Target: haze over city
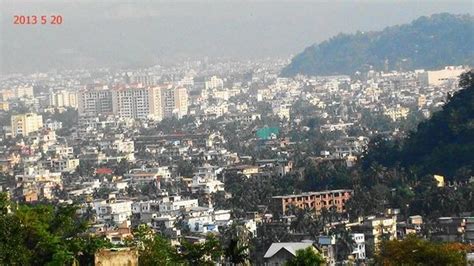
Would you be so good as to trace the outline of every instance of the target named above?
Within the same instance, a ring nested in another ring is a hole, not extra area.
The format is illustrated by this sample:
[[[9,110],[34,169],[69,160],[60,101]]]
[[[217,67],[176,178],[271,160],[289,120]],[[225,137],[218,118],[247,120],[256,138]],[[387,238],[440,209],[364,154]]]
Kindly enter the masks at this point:
[[[18,1],[2,0],[0,11],[1,26],[0,72],[45,70],[61,67],[70,68],[92,66],[136,66],[170,62],[176,59],[194,59],[206,57],[213,58],[219,57],[239,59],[274,57],[288,58],[314,43],[318,43],[340,33],[353,33],[357,31],[381,30],[386,27],[409,22],[421,16],[428,16],[435,13],[448,12],[456,14],[472,13],[473,9],[472,1],[313,1],[175,1]],[[20,27],[12,24],[13,15],[59,14],[65,18],[61,27]]]

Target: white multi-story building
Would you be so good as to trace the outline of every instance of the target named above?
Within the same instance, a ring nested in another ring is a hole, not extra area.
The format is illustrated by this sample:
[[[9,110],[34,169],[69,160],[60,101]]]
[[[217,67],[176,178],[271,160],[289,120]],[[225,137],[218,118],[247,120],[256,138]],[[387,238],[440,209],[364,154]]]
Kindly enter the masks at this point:
[[[212,177],[205,177],[197,175],[195,175],[192,180],[192,182],[190,186],[190,189],[192,193],[202,193],[209,194],[214,193],[220,191],[224,191],[224,184],[220,181]]]
[[[43,119],[41,115],[38,115],[34,113],[26,113],[28,114],[13,115],[11,118],[12,137],[16,137],[17,135],[21,135],[26,136],[31,133],[37,131],[43,127]]]
[[[130,83],[141,84],[144,86],[151,86],[155,85],[157,80],[155,76],[149,74],[143,73],[136,73],[130,76]]]
[[[439,86],[450,81],[454,81],[458,79],[461,74],[466,71],[467,71],[467,69],[461,66],[448,66],[441,70],[431,71],[422,72],[418,74],[420,79],[423,84],[431,86]]]
[[[178,118],[182,118],[183,116],[187,115],[188,111],[188,96],[187,89],[183,87],[179,87],[181,88],[177,88],[174,90],[175,96],[174,95],[175,101],[175,105],[176,113]]]
[[[23,98],[21,99],[29,98],[33,98],[34,96],[34,90],[32,86],[26,85],[28,86],[18,86],[11,89],[3,89],[0,93],[0,100],[7,101],[10,99],[14,99]]]
[[[214,223],[213,214],[213,210],[208,208],[202,207],[193,207],[187,214],[185,220],[191,232],[201,233],[205,234],[209,232],[214,232],[218,231],[218,226]]]
[[[212,76],[209,80],[205,82],[205,88],[206,90],[215,89],[222,89],[224,84],[223,80],[219,78],[216,76]]]
[[[94,86],[87,86],[82,90],[78,94],[78,112],[80,116],[91,116],[93,117],[104,114],[113,114],[112,93],[107,86],[92,85]]]
[[[56,158],[49,160],[49,164],[52,170],[56,172],[74,172],[77,167],[80,163],[80,160],[75,158]]]
[[[118,200],[112,199],[110,200],[102,200],[94,201],[92,207],[96,213],[98,222],[112,222],[116,224],[120,224],[125,221],[129,220],[132,214],[132,208],[131,208],[133,201],[125,200]]]
[[[59,172],[50,172],[49,170],[33,168],[34,167],[30,167],[25,169],[23,174],[15,175],[15,179],[18,184],[22,183],[35,182],[51,182],[60,185],[62,184],[61,173]]]
[[[175,87],[168,87],[162,91],[162,101],[163,111],[164,117],[174,117],[181,118],[188,113],[188,96],[187,89],[183,87],[173,88]]]
[[[53,153],[57,156],[64,157],[69,157],[73,156],[74,152],[72,147],[61,145],[53,145],[47,148],[49,153]]]
[[[58,107],[68,107],[77,108],[78,106],[77,92],[73,91],[63,90],[59,90],[61,91],[55,91],[50,93],[49,98],[49,102],[51,106]]]
[[[207,115],[214,115],[217,117],[223,116],[224,115],[228,113],[228,105],[225,103],[220,103],[222,104],[208,106],[204,109],[204,113]]]
[[[391,217],[382,217],[380,218],[370,217],[364,221],[363,226],[367,242],[378,250],[379,244],[384,238],[392,240],[397,238],[397,219],[396,215]]]
[[[287,106],[280,106],[278,107],[273,109],[273,114],[277,116],[281,119],[285,119],[289,120],[290,118],[290,108]]]
[[[180,198],[182,197],[179,196],[175,196],[171,197],[166,197],[162,199],[164,200],[160,203],[159,208],[160,213],[164,213],[172,211],[184,210],[189,209],[194,207],[198,207],[198,200],[196,199],[191,199],[185,200]]]
[[[388,116],[394,121],[401,120],[399,119],[404,119],[408,116],[409,112],[409,108],[403,107],[402,107],[399,105],[395,106],[397,107],[388,108],[384,111],[384,115]]]
[[[356,260],[364,260],[366,259],[365,242],[365,238],[364,234],[360,233],[355,233],[351,235],[354,242],[354,246],[352,252],[352,254]]]
[[[117,88],[112,91],[112,95],[113,113],[122,118],[149,119],[148,118],[159,120],[162,120],[161,103],[161,87],[128,87],[126,88]]]

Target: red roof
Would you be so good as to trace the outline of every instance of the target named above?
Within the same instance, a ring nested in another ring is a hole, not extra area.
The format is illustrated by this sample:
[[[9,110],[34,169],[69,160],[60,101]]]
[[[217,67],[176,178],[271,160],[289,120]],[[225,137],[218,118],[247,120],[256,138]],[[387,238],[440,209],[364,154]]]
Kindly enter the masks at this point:
[[[98,174],[102,174],[106,175],[107,174],[112,174],[113,172],[113,170],[109,168],[107,168],[103,167],[105,168],[100,168],[96,169],[95,173]]]

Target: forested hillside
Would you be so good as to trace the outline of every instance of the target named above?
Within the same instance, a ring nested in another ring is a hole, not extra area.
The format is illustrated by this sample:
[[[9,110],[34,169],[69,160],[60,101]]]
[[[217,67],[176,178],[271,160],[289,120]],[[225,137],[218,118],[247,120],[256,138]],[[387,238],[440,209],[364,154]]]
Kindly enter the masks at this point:
[[[366,70],[371,67],[383,71],[387,66],[389,70],[398,69],[411,69],[424,68],[429,69],[443,67],[447,65],[459,65],[463,64],[472,65],[474,61],[474,50],[472,46],[474,39],[474,18],[469,15],[460,16],[444,13],[433,15],[429,17],[421,17],[409,24],[390,27],[378,32],[358,32],[354,34],[340,34],[319,44],[315,44],[307,48],[301,53],[295,56],[289,65],[282,70],[282,75],[291,76],[298,74],[317,75],[351,74],[357,71]]]

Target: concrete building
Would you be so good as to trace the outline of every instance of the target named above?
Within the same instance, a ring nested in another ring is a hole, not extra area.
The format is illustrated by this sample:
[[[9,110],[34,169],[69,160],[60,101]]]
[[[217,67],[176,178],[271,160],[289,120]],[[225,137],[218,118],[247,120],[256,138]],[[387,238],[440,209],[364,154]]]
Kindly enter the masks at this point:
[[[9,111],[9,103],[7,102],[0,102],[0,111]]]
[[[159,212],[162,213],[171,212],[169,211],[188,210],[194,207],[198,207],[198,200],[196,199],[183,199],[182,200],[180,196],[175,196],[171,197],[165,197],[159,205]]]
[[[144,86],[151,86],[155,85],[157,80],[155,76],[147,74],[139,73],[137,73],[130,76],[130,83],[140,84]]]
[[[161,87],[140,87],[135,87],[117,88],[112,90],[112,105],[113,113],[122,118],[147,119],[161,120],[163,118],[161,100]]]
[[[354,241],[354,246],[352,252],[352,254],[355,260],[365,260],[366,258],[365,239],[365,238],[364,234],[360,233],[354,233],[353,235],[352,233],[352,238]]]
[[[49,103],[51,106],[58,107],[68,107],[77,108],[78,106],[77,92],[73,91],[64,90],[60,90],[60,91],[51,92],[49,96]]]
[[[154,185],[158,187],[159,189],[160,185],[160,181],[162,178],[161,174],[158,169],[154,168],[138,168],[136,169],[132,169],[126,174],[123,176],[127,179],[129,179],[129,182],[133,185]]]
[[[51,169],[56,172],[74,172],[77,167],[80,163],[79,159],[71,158],[54,158],[56,159],[52,159],[49,161]]]
[[[402,107],[399,105],[395,106],[397,107],[388,108],[384,111],[384,115],[388,116],[393,120],[391,121],[396,121],[402,119],[404,119],[408,116],[409,112],[409,108],[403,107]]]
[[[374,217],[370,217],[365,220],[364,221],[360,228],[364,234],[366,239],[365,238],[366,243],[372,247],[374,251],[378,251],[379,245],[383,239],[392,240],[397,239],[397,218],[395,215],[391,217],[380,217],[378,218]],[[368,254],[371,256],[372,254]]]
[[[273,204],[272,205],[273,210],[280,213],[286,213],[289,207],[292,206],[299,208],[307,208],[314,209],[318,213],[324,208],[328,209],[333,207],[336,208],[337,212],[346,212],[345,204],[352,194],[353,190],[345,190],[337,190],[314,192],[308,192],[300,194],[295,195],[291,195],[279,196],[272,197]]]
[[[19,86],[9,89],[5,89],[1,91],[0,92],[0,100],[7,101],[11,99],[28,98],[33,98],[34,96],[34,91],[33,86]]]
[[[284,119],[290,120],[290,107],[288,106],[279,106],[275,108],[273,108],[273,114],[279,117],[279,118],[283,120]]]
[[[474,217],[466,217],[464,235],[465,241],[471,244],[474,244]]]
[[[216,76],[212,76],[209,80],[205,82],[205,88],[206,90],[215,89],[222,89],[223,87],[223,80],[219,78]]]
[[[187,89],[183,87],[176,88],[172,87],[167,87],[162,92],[162,99],[163,117],[174,117],[181,118],[188,113],[188,98]]]
[[[16,137],[17,135],[21,135],[26,136],[31,133],[37,131],[43,127],[43,119],[41,115],[38,115],[34,113],[26,113],[28,114],[13,115],[11,118],[12,137]]]
[[[430,86],[439,86],[444,84],[450,81],[454,81],[458,79],[459,76],[467,70],[461,66],[448,66],[441,70],[432,71],[428,71],[419,74],[420,80],[421,78],[422,83],[426,84]]]
[[[106,222],[118,225],[125,221],[129,220],[132,214],[132,210],[131,207],[133,202],[128,200],[119,200],[112,199],[108,200],[99,200],[93,202],[93,209],[95,210],[97,217],[98,222]]]
[[[174,94],[175,101],[175,105],[176,113],[178,118],[182,118],[183,116],[187,115],[188,111],[188,96],[187,89],[183,87],[179,87],[174,90],[175,96]]]
[[[106,86],[93,85],[91,86],[87,86],[79,92],[78,97],[78,110],[79,116],[90,116],[94,117],[100,115],[107,115],[113,113],[112,94],[111,90]]]
[[[320,249],[321,253],[325,259],[328,266],[332,266],[336,265],[336,240],[335,236],[325,235],[322,235],[318,236],[318,248]]]

